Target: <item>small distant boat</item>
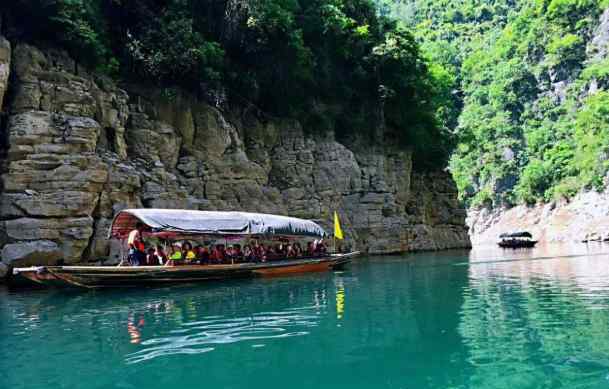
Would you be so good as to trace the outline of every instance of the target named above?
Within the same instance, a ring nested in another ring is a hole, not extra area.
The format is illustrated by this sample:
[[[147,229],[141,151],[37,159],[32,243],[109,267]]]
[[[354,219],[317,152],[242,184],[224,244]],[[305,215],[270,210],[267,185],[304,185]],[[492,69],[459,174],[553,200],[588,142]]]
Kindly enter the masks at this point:
[[[521,248],[531,248],[536,245],[537,241],[532,239],[533,238],[531,233],[526,231],[520,231],[522,232],[504,233],[499,236],[500,240],[498,243],[499,246],[503,248],[514,248],[512,249]]]
[[[200,282],[239,278],[271,277],[299,273],[327,271],[344,268],[358,252],[348,253],[325,253],[307,257],[287,258],[262,262],[251,262],[212,264],[193,264],[174,266],[39,266],[12,269],[14,275],[44,286],[92,288],[121,287],[130,287],[138,285],[153,285]],[[131,209],[122,211],[114,218],[110,231],[110,237],[123,241],[138,224],[143,224],[147,230],[141,234],[147,238],[160,239],[166,241],[175,241],[179,239],[201,240],[228,240],[235,241],[256,239],[274,241],[272,240],[322,239],[328,237],[322,227],[312,221],[285,216],[240,212],[222,212],[156,209]]]

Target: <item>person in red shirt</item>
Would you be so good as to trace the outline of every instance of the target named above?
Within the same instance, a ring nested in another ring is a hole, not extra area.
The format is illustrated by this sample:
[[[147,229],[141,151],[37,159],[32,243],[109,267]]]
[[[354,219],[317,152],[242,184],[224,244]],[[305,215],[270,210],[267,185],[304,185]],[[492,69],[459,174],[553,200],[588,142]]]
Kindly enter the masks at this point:
[[[212,262],[213,263],[222,263],[224,259],[224,254],[221,245],[215,245],[211,253],[210,258]]]

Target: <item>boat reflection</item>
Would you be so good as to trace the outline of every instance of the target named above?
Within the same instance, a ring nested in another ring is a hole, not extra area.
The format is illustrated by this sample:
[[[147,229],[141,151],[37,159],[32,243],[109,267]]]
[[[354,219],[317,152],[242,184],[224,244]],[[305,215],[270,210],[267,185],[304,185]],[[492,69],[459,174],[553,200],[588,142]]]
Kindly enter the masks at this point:
[[[145,321],[142,316],[136,324],[136,322],[133,315],[131,315],[128,320],[127,328],[127,332],[128,332],[131,339],[131,344],[137,344],[141,342],[141,333],[140,328],[144,327]]]
[[[582,387],[596,387],[609,369],[609,338],[605,335],[609,324],[609,262],[601,259],[606,256],[607,247],[575,247],[571,250],[560,249],[560,256],[556,257],[553,250],[536,249],[533,253],[523,254],[491,261],[474,258],[469,269],[469,284],[463,290],[463,302],[460,312],[459,332],[468,350],[468,362],[472,369],[469,378],[472,387],[505,387],[518,382],[518,387],[559,387],[566,378],[579,382]],[[540,362],[546,367],[544,371],[532,367]]]
[[[327,314],[327,288],[330,284],[322,277],[311,276],[299,280],[260,282],[240,282],[214,287],[208,287],[151,289],[142,301],[142,294],[137,294],[138,302],[128,295],[117,296],[113,300],[105,292],[95,313],[98,316],[110,315],[122,322],[127,335],[125,342],[137,348],[123,351],[125,363],[133,364],[164,356],[183,354],[196,354],[209,352],[220,346],[238,342],[254,342],[256,347],[260,347],[268,340],[307,335],[319,323],[320,317]],[[113,330],[114,325],[111,321],[91,330],[103,333]],[[70,319],[70,304],[64,303],[60,308],[64,312],[63,317]],[[87,315],[80,311],[77,316]],[[96,299],[96,294],[88,297]],[[78,297],[73,301],[78,302]]]
[[[279,338],[308,335],[308,328],[317,326],[319,315],[315,313],[315,306],[306,306],[278,311],[261,312],[241,317],[208,317],[203,320],[199,320],[187,322],[163,335],[152,337],[141,342],[144,348],[126,356],[127,363],[137,363],[165,355],[188,354],[198,354],[213,351],[216,346],[243,341],[264,341]]]

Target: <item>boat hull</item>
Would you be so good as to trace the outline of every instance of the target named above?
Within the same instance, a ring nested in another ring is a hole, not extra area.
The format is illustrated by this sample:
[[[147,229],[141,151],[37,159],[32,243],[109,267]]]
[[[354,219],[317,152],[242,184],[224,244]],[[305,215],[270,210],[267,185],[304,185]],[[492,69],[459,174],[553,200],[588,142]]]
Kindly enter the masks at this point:
[[[513,242],[509,241],[505,242],[499,242],[498,245],[503,248],[511,248],[515,249],[520,248],[531,248],[535,246],[537,242],[538,241],[534,241],[531,240],[527,241],[519,241]]]
[[[190,283],[242,278],[273,277],[302,273],[327,271],[341,268],[347,264],[358,252],[346,254],[338,254],[324,257],[275,261],[263,263],[249,263],[218,265],[152,266],[128,267],[80,266],[59,266],[20,268],[13,269],[14,275],[23,277],[35,283],[47,286],[62,287],[98,288],[111,287],[126,287],[142,285],[153,285],[177,283]]]

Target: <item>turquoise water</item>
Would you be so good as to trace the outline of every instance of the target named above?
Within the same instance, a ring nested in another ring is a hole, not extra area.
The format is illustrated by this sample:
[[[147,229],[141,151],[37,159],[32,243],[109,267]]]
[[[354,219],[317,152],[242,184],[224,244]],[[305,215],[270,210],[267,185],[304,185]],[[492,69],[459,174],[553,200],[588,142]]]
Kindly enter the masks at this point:
[[[0,388],[269,388],[609,388],[609,253],[609,249],[601,246],[594,249],[539,249],[528,254],[506,255],[496,250],[413,255],[402,257],[363,258],[342,272],[206,285],[134,290],[82,292],[0,290]],[[573,252],[588,255],[556,258]]]

